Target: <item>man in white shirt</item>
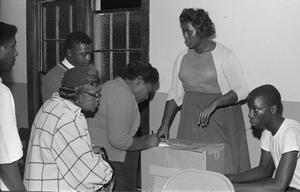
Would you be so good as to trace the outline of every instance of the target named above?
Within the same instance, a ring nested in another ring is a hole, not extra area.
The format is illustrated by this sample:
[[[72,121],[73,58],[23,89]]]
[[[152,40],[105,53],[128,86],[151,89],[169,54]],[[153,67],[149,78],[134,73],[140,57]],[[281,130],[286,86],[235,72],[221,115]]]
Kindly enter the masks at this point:
[[[0,190],[26,191],[22,181],[17,161],[23,156],[22,146],[18,132],[16,123],[15,108],[14,100],[12,95],[8,87],[3,84],[0,77]],[[16,47],[16,41],[15,37],[17,30],[16,26],[0,22],[0,72],[6,72],[10,71],[15,62],[15,59],[18,54]]]
[[[253,128],[263,131],[261,138],[261,156],[259,166],[242,173],[234,175],[227,175],[234,185],[236,191],[287,191],[296,191],[300,190],[300,162],[299,158],[300,144],[300,123],[294,120],[286,118],[282,116],[282,106],[280,93],[273,85],[264,85],[252,90],[247,99],[247,103],[249,108],[249,116],[250,122]],[[274,170],[275,172],[273,177]]]
[[[52,96],[53,92],[57,92],[60,86],[63,74],[68,70],[76,66],[80,66],[89,65],[91,61],[91,56],[93,49],[92,45],[92,41],[88,35],[80,31],[70,32],[65,41],[65,56],[64,60],[56,65],[49,71],[47,73],[42,79],[41,88],[42,98],[44,102]]]

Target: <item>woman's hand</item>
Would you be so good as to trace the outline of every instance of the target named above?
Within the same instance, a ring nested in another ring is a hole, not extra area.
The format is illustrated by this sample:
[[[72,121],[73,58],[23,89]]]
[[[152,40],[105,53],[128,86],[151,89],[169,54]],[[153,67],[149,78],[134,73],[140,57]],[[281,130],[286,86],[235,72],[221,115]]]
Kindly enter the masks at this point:
[[[198,126],[202,126],[200,127],[205,128],[208,124],[211,116],[216,109],[217,107],[215,102],[213,102],[211,103],[204,108],[199,114],[198,123],[197,121]]]
[[[159,138],[157,134],[150,134],[152,135],[147,135],[146,142],[147,140],[147,145],[150,147],[154,147],[159,145]]]
[[[169,128],[166,126],[162,126],[158,129],[157,134],[159,138],[161,138],[168,139],[169,137]]]

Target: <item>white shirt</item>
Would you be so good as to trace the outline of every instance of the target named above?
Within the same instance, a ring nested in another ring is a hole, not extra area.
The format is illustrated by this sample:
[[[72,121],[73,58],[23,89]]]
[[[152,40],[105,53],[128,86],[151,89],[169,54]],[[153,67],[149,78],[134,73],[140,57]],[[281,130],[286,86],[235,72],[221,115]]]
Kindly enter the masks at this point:
[[[18,132],[17,125],[16,126],[15,105],[14,100],[9,88],[2,83],[2,79],[0,77],[0,164],[8,164],[14,162],[18,160],[23,156],[22,145]],[[4,190],[8,190],[7,189],[0,179],[0,189]]]
[[[232,90],[236,93],[238,97],[238,101],[242,100],[246,98],[248,94],[248,87],[245,79],[243,73],[242,69],[237,59],[232,51],[221,44],[217,42],[215,49],[211,51],[216,69],[218,82],[221,92],[223,95]],[[168,92],[167,100],[174,100],[178,106],[182,105],[183,98],[184,94],[184,90],[181,82],[178,76],[182,60],[184,55],[187,54],[188,49],[185,49],[177,56],[173,70],[173,76],[171,86]]]
[[[69,62],[65,57],[64,59],[61,63],[68,69],[70,69],[74,67],[74,66],[70,63]]]
[[[300,151],[300,123],[296,121],[289,119],[285,119],[275,135],[273,136],[271,132],[267,130],[264,130],[261,137],[261,147],[262,149],[271,153],[276,168],[276,170],[278,166],[282,156],[285,153],[293,151]],[[300,166],[299,153],[296,167],[291,182],[289,186],[299,189],[300,189]]]

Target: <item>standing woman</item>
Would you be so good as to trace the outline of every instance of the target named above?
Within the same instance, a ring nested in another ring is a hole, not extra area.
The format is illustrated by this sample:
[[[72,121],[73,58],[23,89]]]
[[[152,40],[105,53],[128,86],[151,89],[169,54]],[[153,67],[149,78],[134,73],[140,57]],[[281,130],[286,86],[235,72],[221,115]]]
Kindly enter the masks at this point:
[[[173,77],[171,87],[169,91],[162,121],[158,133],[159,136],[168,138],[170,126],[177,112],[181,108],[181,114],[177,138],[182,139],[194,140],[204,142],[218,142],[226,144],[226,173],[235,173],[244,171],[250,168],[249,156],[244,123],[241,107],[238,102],[246,98],[248,91],[247,85],[239,63],[233,52],[223,45],[212,40],[215,35],[215,30],[214,25],[206,11],[202,9],[187,8],[183,10],[179,18],[180,24],[187,49],[180,53],[177,57],[173,71]]]

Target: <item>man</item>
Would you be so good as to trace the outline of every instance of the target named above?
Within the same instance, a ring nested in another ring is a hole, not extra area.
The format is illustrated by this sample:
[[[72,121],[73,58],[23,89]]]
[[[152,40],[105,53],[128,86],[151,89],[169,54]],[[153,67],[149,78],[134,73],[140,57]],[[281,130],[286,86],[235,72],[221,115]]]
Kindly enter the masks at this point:
[[[110,183],[112,176],[112,169],[108,163],[99,155],[93,152],[90,136],[84,114],[88,112],[95,112],[99,105],[100,93],[100,82],[96,68],[89,66],[79,66],[71,69],[66,72],[63,77],[60,90],[44,103],[36,116],[32,127],[25,168],[24,183],[28,191],[93,191],[102,190],[106,185]]]
[[[22,146],[18,132],[16,122],[14,99],[8,87],[3,84],[0,77],[0,190],[24,191],[26,190],[23,184],[21,175],[19,170],[17,161],[23,156]],[[0,22],[0,72],[6,72],[10,71],[15,62],[16,57],[18,53],[16,49],[16,41],[15,37],[17,30],[16,26]]]
[[[80,31],[76,31],[69,34],[66,39],[65,44],[65,57],[63,61],[55,66],[43,77],[41,85],[42,96],[43,102],[50,98],[53,93],[57,91],[60,86],[62,77],[64,73],[69,69],[73,68],[75,66],[81,66],[90,64],[92,51],[93,49],[91,40],[89,36],[84,33]]]
[[[292,119],[284,118],[282,115],[282,105],[280,93],[278,91],[273,85],[264,85],[252,90],[248,97],[247,102],[249,109],[249,117],[252,127],[263,131],[261,138],[261,156],[259,166],[242,173],[234,175],[228,175],[229,179],[233,182],[236,191],[253,191],[257,190],[262,191],[284,191],[288,189],[292,191],[300,189],[300,162],[299,158],[300,142],[300,124]],[[276,170],[274,177],[272,177],[275,170]]]
[[[147,99],[148,99],[149,94],[155,90],[158,84],[159,76],[157,70],[148,63],[135,62],[131,62],[123,69],[121,77],[107,82],[103,85],[102,90],[101,105],[98,112],[94,118],[88,119],[89,129],[92,136],[92,141],[96,144],[94,145],[102,146],[106,149],[110,162],[114,169],[116,178],[114,191],[137,191],[137,172],[139,155],[138,150],[147,149],[158,145],[159,139],[155,134],[136,137],[135,135],[140,125],[140,113],[137,105]]]

